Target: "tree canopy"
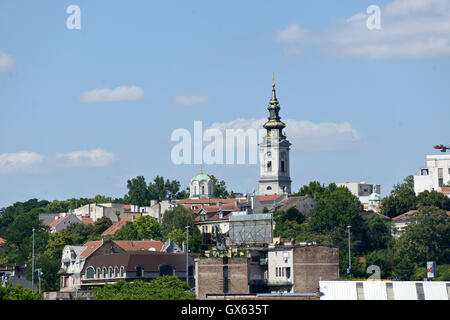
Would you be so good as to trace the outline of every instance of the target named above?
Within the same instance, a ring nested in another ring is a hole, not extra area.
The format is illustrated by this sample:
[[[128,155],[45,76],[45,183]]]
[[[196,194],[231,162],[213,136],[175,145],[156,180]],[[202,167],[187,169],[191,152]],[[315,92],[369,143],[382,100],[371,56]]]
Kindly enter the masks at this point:
[[[188,300],[195,299],[195,294],[185,292],[189,287],[186,282],[180,280],[174,276],[161,276],[149,282],[145,282],[140,280],[132,282],[126,282],[121,280],[114,284],[108,284],[101,288],[95,288],[93,291],[94,299],[97,300],[181,300],[179,299]]]

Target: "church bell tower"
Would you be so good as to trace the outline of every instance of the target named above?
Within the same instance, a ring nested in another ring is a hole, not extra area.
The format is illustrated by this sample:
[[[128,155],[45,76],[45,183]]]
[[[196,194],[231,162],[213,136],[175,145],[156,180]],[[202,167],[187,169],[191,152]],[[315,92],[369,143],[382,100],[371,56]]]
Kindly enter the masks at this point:
[[[258,191],[258,195],[272,195],[285,193],[290,194],[291,192],[290,166],[289,153],[291,143],[287,140],[283,129],[287,126],[281,120],[279,115],[280,105],[276,96],[275,83],[273,77],[272,90],[272,95],[267,108],[269,112],[268,120],[263,126],[267,132],[259,146],[260,171],[260,175]]]

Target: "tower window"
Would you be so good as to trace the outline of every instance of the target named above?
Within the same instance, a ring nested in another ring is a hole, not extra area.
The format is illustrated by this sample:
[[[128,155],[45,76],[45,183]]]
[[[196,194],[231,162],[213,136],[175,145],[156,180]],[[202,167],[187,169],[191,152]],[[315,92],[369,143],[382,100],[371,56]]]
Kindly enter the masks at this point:
[[[202,186],[202,195],[206,194],[205,193],[205,188],[206,187]]]
[[[285,172],[285,161],[281,161],[281,171],[284,172]]]
[[[265,189],[268,190],[272,190],[271,186],[269,186]]]
[[[267,164],[267,169],[268,171],[272,171],[272,161],[268,161]]]

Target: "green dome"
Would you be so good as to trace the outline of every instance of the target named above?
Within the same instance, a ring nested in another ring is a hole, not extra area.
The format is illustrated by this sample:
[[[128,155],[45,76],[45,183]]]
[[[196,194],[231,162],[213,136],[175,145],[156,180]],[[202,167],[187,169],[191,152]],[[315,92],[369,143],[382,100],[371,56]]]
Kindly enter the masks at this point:
[[[191,184],[194,181],[210,181],[211,179],[208,175],[201,173],[199,174],[198,174],[194,177],[191,179]]]
[[[371,194],[368,199],[370,200],[368,201],[381,201],[381,196],[377,193],[375,192]]]

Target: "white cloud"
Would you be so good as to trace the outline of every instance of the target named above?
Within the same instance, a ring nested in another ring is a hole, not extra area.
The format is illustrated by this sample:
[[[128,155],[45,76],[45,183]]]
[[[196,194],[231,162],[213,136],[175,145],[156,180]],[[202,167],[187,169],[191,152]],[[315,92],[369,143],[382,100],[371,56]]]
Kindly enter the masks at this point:
[[[173,98],[172,103],[178,105],[185,105],[183,106],[191,105],[202,104],[207,103],[210,99],[210,97],[206,95],[202,94],[188,94],[184,95],[178,95]]]
[[[381,30],[368,30],[366,22],[370,15],[364,12],[357,13],[346,20],[336,22],[323,31],[315,31],[301,30],[302,35],[287,37],[293,40],[289,42],[290,49],[283,48],[287,56],[296,56],[288,53],[293,53],[292,45],[297,45],[298,47],[317,46],[328,54],[340,56],[351,56],[372,59],[419,58],[426,58],[450,55],[450,0],[396,0],[381,8]],[[292,25],[278,33],[299,30],[299,26]]]
[[[26,172],[35,168],[43,162],[44,158],[43,156],[37,153],[33,152],[19,152],[15,153],[8,153],[0,154],[0,173],[15,173]]]
[[[301,29],[299,25],[295,24],[291,24],[284,29],[277,32],[275,39],[280,42],[288,43],[297,42],[301,40],[307,35],[306,31]]]
[[[8,54],[1,52],[0,53],[0,71],[6,71],[12,68],[13,64],[13,62],[12,58]]]
[[[144,98],[144,93],[141,87],[135,86],[124,86],[119,86],[113,89],[106,88],[96,89],[90,91],[82,92],[79,96],[79,100],[84,103],[101,102],[107,102],[128,101],[139,100]]]
[[[81,151],[75,151],[67,153],[62,154],[58,154],[56,157],[60,165],[70,167],[103,167],[109,165],[116,160],[115,154],[107,152],[101,149],[93,149],[95,150]]]
[[[292,119],[281,120],[286,124],[285,132],[286,130],[287,139],[291,142],[293,150],[312,151],[332,151],[353,149],[367,146],[368,142],[366,138],[355,129],[352,126],[349,122],[333,123],[335,122],[326,122],[316,123],[309,121],[300,121]],[[259,119],[236,119],[229,122],[216,122],[211,125],[210,128],[221,130],[225,136],[225,129],[243,129],[244,131],[248,129],[261,130],[263,125],[267,120],[267,118]]]

